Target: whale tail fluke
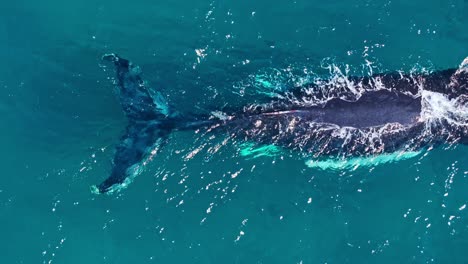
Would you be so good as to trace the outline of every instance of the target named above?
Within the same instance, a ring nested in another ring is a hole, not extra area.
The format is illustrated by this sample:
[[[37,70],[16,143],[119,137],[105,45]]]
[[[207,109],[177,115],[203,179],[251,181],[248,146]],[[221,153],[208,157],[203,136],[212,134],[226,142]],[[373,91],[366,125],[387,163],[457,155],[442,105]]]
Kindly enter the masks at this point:
[[[165,141],[170,132],[174,129],[175,112],[171,110],[167,102],[160,92],[148,88],[146,82],[142,80],[140,68],[129,61],[113,53],[109,54],[105,54],[102,58],[102,60],[114,63],[116,75],[115,81],[117,88],[117,93],[124,112],[128,119],[129,123],[126,129],[126,133],[122,136],[118,145],[113,159],[111,175],[100,184],[91,188],[93,193],[110,193],[121,189],[127,186],[131,179],[141,172],[147,160],[153,157]]]

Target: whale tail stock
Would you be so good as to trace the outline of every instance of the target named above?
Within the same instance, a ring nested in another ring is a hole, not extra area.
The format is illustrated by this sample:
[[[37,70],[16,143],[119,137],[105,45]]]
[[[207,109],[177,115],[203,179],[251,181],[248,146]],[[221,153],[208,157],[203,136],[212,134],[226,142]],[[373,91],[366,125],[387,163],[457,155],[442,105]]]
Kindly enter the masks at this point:
[[[112,171],[109,177],[100,184],[91,188],[93,193],[111,193],[127,186],[131,179],[140,173],[147,160],[156,154],[157,151],[166,140],[168,135],[174,128],[176,118],[174,113],[170,108],[167,102],[159,92],[147,88],[145,83],[141,77],[141,71],[138,66],[134,65],[128,60],[122,58],[115,54],[107,54],[102,57],[103,61],[108,61],[114,63],[116,75],[115,80],[117,88],[117,93],[124,112],[127,117],[129,122],[126,129],[126,133],[121,137],[120,142],[117,146],[112,165]]]

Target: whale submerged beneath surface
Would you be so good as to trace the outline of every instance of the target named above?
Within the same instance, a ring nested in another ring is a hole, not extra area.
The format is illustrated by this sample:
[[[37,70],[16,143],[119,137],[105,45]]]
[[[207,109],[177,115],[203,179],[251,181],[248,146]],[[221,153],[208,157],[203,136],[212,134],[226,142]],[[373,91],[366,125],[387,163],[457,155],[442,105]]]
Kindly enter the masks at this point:
[[[130,179],[140,172],[146,159],[156,154],[155,145],[162,145],[172,131],[189,130],[202,130],[206,133],[226,133],[236,138],[298,150],[314,157],[362,157],[401,151],[414,152],[426,147],[446,143],[457,143],[468,144],[468,57],[463,61],[459,68],[437,71],[429,74],[407,75],[397,72],[384,73],[361,77],[346,77],[339,82],[328,82],[314,83],[287,91],[282,96],[264,104],[245,107],[239,111],[219,112],[204,116],[183,115],[172,110],[159,92],[147,88],[142,76],[140,68],[129,61],[114,54],[107,54],[102,59],[112,62],[116,69],[116,83],[120,101],[129,122],[125,133],[117,147],[110,176],[98,186],[93,186],[93,191],[99,193],[108,193],[118,190],[129,183]]]

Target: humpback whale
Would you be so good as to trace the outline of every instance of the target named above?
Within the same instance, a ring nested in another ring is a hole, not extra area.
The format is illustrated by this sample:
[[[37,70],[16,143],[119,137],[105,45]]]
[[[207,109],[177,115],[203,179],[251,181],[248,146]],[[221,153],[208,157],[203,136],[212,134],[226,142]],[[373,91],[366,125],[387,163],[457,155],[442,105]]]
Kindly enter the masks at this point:
[[[328,156],[343,157],[369,156],[400,151],[413,151],[432,145],[447,143],[457,143],[468,144],[468,57],[456,68],[415,75],[398,72],[381,73],[368,76],[350,76],[338,82],[315,82],[302,87],[286,91],[278,98],[264,104],[244,107],[240,110],[209,115],[186,115],[173,111],[160,92],[148,88],[142,77],[142,70],[130,61],[115,54],[105,54],[102,59],[110,62],[114,65],[116,74],[115,80],[121,105],[128,120],[126,131],[116,148],[110,176],[97,186],[93,186],[93,191],[99,193],[109,193],[128,183],[129,179],[138,174],[146,160],[155,154],[154,146],[163,144],[172,131],[203,129],[207,133],[226,133],[240,139],[275,145],[307,153],[314,157]]]

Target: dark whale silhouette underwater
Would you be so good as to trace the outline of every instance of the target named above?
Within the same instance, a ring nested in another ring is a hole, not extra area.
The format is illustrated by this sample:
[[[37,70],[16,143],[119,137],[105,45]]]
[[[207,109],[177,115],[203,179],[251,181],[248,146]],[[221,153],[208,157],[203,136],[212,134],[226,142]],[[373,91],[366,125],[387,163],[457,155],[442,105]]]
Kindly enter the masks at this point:
[[[183,130],[203,130],[207,133],[227,133],[240,139],[283,147],[308,153],[314,157],[349,157],[372,156],[401,151],[412,151],[435,145],[459,143],[468,144],[468,58],[457,68],[416,75],[393,72],[377,74],[361,77],[347,77],[338,82],[329,82],[311,83],[303,87],[284,92],[282,96],[266,104],[244,107],[240,111],[226,112],[203,116],[197,116],[178,113],[172,110],[159,92],[148,89],[138,66],[115,54],[107,54],[102,57],[115,65],[117,90],[122,107],[128,119],[128,126],[116,149],[110,176],[100,184],[91,188],[95,193],[111,193],[128,184],[131,178],[139,173],[143,164],[148,157],[155,154],[154,146],[165,141],[171,132]],[[309,103],[313,97],[317,103]],[[297,100],[286,100],[293,97]]]

